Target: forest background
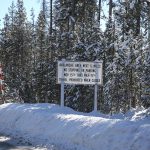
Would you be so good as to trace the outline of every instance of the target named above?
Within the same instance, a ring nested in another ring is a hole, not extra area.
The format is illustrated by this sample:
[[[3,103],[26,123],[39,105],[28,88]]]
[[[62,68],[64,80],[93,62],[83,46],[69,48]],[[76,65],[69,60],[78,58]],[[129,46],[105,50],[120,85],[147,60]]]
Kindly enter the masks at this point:
[[[62,59],[78,61],[93,61],[97,59],[103,61],[103,86],[100,86],[98,90],[98,109],[104,113],[110,113],[125,112],[132,107],[137,107],[139,106],[150,107],[150,20],[150,2],[147,0],[66,0],[41,0],[41,9],[37,19],[35,18],[34,9],[31,10],[31,19],[28,20],[23,0],[17,0],[16,5],[13,1],[4,18],[2,27],[0,30],[0,59],[3,69],[5,80],[5,98],[11,98],[15,101],[30,103],[46,102],[60,104],[60,85],[56,83],[57,61]],[[94,86],[74,85],[65,85],[65,105],[74,109],[77,111],[89,112],[93,110]],[[104,14],[106,7],[108,8],[108,15]],[[105,23],[105,28],[101,28],[101,24]],[[108,4],[105,7],[102,3]]]

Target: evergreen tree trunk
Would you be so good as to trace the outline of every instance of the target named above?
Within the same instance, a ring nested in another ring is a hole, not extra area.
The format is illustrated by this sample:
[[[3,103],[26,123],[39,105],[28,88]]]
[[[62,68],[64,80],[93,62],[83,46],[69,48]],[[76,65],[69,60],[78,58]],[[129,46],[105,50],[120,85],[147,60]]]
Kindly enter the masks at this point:
[[[140,30],[141,18],[141,0],[139,0],[137,1],[136,12],[136,31],[135,35],[138,36],[140,34]]]
[[[101,0],[99,0],[98,11],[98,20],[100,26],[101,20]]]
[[[147,2],[148,8],[148,14],[147,12],[148,18],[148,37],[149,49],[150,51],[150,2]]]
[[[112,23],[112,14],[113,4],[113,0],[109,0],[109,23]]]

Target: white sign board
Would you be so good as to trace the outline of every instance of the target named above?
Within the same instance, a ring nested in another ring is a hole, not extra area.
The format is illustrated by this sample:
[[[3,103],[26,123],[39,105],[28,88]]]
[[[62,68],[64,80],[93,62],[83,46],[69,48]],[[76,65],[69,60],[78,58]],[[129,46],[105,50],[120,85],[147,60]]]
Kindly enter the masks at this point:
[[[98,61],[92,62],[82,62],[64,61],[58,61],[58,70],[57,75],[58,75],[57,79],[57,83],[60,84],[63,82],[65,83],[63,84],[78,84],[93,85],[97,84],[98,85],[102,85],[102,62]]]

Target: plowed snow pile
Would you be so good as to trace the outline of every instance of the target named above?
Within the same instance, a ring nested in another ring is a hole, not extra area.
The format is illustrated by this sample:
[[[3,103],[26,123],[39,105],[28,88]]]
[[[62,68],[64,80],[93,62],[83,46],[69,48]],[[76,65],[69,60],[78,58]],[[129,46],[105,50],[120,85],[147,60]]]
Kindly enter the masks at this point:
[[[118,115],[109,117],[99,113],[94,114],[94,113],[89,114],[83,113],[78,113],[66,107],[62,108],[60,106],[52,104],[4,104],[0,106],[0,133],[24,138],[24,139],[36,145],[44,145],[49,150],[51,144],[59,146],[59,150],[150,150],[150,109],[145,110],[143,109],[137,110],[133,110],[124,115]]]

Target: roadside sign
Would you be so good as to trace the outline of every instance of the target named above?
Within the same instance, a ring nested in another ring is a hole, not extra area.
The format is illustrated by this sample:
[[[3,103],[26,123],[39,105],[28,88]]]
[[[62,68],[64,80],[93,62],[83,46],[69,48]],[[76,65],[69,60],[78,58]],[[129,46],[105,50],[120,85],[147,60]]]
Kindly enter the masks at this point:
[[[60,84],[61,84],[62,80],[65,84],[75,84],[92,85],[96,85],[94,84],[102,85],[102,63],[101,61],[89,62],[85,62],[77,61],[79,62],[67,61],[58,61],[58,66],[57,79],[57,83]]]
[[[97,60],[93,62],[84,62],[80,61],[76,62],[72,61],[67,61],[64,59],[60,60],[62,61],[58,61],[57,76],[57,83],[60,84],[61,84],[61,107],[64,107],[64,85],[67,84],[72,84],[91,85],[95,85],[94,88],[94,111],[97,111],[97,97],[98,85],[102,85],[103,84],[102,71],[102,61],[99,61]]]

